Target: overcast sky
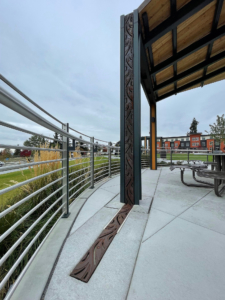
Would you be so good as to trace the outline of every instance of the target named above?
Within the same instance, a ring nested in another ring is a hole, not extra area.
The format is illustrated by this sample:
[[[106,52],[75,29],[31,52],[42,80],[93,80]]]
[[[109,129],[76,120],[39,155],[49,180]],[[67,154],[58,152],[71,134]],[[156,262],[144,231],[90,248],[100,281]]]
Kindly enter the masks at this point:
[[[115,142],[119,140],[120,113],[120,15],[130,13],[141,4],[136,0],[118,0],[112,1],[88,0],[84,1],[70,0],[40,0],[36,1],[26,0],[0,0],[0,73],[41,106],[63,122],[68,122],[70,126],[88,135],[101,139]],[[214,122],[217,114],[221,115],[224,111],[224,81],[221,82],[174,96],[162,101],[157,105],[158,125],[158,136],[173,136],[186,134],[194,116],[199,122],[198,131],[209,130],[209,124]],[[4,107],[0,103],[1,120],[23,127],[36,132],[51,135],[53,134]],[[8,129],[0,126],[0,144],[22,144],[30,135]],[[142,91],[142,135],[149,135],[149,105]],[[4,83],[0,82],[0,86],[15,95]],[[17,96],[22,101],[32,107],[27,101]]]

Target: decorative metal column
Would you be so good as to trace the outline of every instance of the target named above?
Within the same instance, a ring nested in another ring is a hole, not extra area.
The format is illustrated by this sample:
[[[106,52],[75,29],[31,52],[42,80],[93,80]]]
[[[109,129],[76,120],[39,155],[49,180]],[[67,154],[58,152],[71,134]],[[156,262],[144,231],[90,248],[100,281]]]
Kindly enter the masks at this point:
[[[140,122],[141,124],[140,109],[140,38],[138,16],[138,12],[136,9],[135,12],[125,16],[121,16],[121,140],[121,202],[132,205],[139,204],[139,200],[141,199],[141,129]]]

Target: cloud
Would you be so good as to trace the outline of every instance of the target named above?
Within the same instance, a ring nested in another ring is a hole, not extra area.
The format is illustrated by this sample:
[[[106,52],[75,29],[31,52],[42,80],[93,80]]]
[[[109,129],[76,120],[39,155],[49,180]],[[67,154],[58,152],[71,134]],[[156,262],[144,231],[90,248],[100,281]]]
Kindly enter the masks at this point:
[[[40,0],[35,2],[26,0],[18,1],[14,0],[8,1],[1,1],[0,20],[0,73],[46,110],[63,122],[68,122],[72,128],[103,140],[115,142],[119,140],[120,128],[120,15],[129,13],[139,6],[140,1],[135,0],[111,2],[101,0],[97,1],[79,1]],[[203,132],[215,119],[217,114],[223,114],[223,82],[186,92],[162,101],[157,106],[157,130],[159,136],[182,135],[188,131],[191,122],[194,116],[200,122],[199,130]],[[8,122],[48,136],[54,134],[1,105],[0,104],[1,120]],[[0,143],[22,144],[29,136],[0,126]],[[142,90],[142,135],[149,135],[149,106]],[[60,127],[61,125],[52,120],[21,97],[15,96],[24,103]],[[16,96],[5,84],[0,82],[0,86],[5,88]]]

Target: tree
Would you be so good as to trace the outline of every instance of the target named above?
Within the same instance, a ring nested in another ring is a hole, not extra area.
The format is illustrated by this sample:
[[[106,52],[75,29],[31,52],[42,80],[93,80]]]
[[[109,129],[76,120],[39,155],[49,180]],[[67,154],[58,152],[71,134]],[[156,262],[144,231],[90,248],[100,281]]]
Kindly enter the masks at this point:
[[[14,153],[14,156],[20,156],[21,150],[20,149],[16,149]]]
[[[215,123],[209,125],[210,129],[209,133],[208,131],[205,131],[217,141],[225,141],[225,121],[224,114],[220,115],[222,116],[217,115],[217,118]]]
[[[45,138],[42,137],[37,135],[32,135],[30,138],[23,143],[25,145],[23,146],[32,147],[41,147],[39,146],[45,144]]]
[[[199,123],[194,117],[191,124],[191,125],[189,129],[190,129],[190,133],[192,134],[197,133],[197,126]]]
[[[3,159],[8,158],[12,156],[12,151],[9,149],[7,148],[2,151],[2,155]]]
[[[58,143],[57,139],[58,141],[59,139],[59,135],[56,131],[53,137],[54,137],[54,143]]]
[[[60,149],[62,148],[62,144],[61,140],[62,142],[62,138],[61,134],[59,137],[59,135],[56,131],[53,137],[54,138],[53,142],[50,142],[50,148],[55,148],[57,145]]]

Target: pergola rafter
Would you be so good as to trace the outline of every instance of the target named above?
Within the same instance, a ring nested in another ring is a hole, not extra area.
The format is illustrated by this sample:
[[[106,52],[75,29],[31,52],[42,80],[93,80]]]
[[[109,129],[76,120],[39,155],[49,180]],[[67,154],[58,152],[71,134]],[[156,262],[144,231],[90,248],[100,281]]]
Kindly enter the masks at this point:
[[[174,29],[179,25],[190,17],[192,16],[203,8],[210,3],[214,1],[214,0],[198,0],[193,1],[193,0],[192,1],[188,3],[182,8],[173,15],[172,15],[167,19],[152,30],[148,37],[146,41],[146,47],[147,47],[163,36],[170,31]]]
[[[212,27],[212,31],[211,32],[212,34],[216,31],[218,24],[221,13],[222,8],[223,4],[223,0],[218,0],[216,10]],[[206,59],[207,62],[210,59],[212,51],[213,45],[213,43],[210,43],[208,46],[207,54]],[[206,76],[207,72],[207,66],[205,66],[204,68],[203,75],[203,79]],[[204,83],[204,81],[201,82],[201,87],[203,87]]]

